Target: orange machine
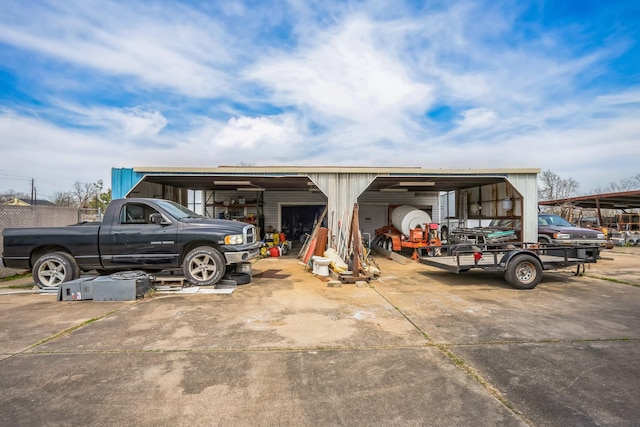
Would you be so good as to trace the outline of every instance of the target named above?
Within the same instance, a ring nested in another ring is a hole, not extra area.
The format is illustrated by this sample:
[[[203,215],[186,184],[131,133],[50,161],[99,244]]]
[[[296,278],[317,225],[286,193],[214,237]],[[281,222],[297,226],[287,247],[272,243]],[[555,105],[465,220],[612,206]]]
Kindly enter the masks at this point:
[[[439,255],[442,243],[438,235],[438,224],[430,222],[431,218],[424,212],[409,206],[401,206],[400,215],[389,215],[389,218],[393,218],[393,224],[375,230],[379,245],[390,251],[399,252],[406,248],[413,248],[412,260],[417,260],[423,253],[429,256],[435,256]],[[422,219],[426,222],[419,223]],[[404,231],[399,231],[400,227]]]

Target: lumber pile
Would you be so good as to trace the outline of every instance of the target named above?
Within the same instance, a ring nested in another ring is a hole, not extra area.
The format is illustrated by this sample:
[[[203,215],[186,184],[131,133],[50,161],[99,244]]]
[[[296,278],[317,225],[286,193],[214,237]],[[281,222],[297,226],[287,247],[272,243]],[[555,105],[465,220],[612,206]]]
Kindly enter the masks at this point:
[[[351,213],[343,213],[335,229],[330,229],[322,225],[327,213],[327,207],[315,223],[312,232],[303,245],[297,257],[307,266],[311,266],[313,255],[331,259],[330,267],[332,275],[344,283],[354,283],[358,281],[367,281],[379,275],[380,271],[374,260],[370,256],[370,250],[364,246],[359,225],[359,208],[356,202]],[[331,213],[333,219],[334,212]]]

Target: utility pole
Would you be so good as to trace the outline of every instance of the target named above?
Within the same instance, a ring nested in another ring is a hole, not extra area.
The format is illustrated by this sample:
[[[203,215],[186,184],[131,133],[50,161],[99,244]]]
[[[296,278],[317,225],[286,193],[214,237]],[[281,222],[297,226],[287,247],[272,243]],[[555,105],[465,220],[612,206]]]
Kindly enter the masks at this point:
[[[31,204],[33,207],[35,200],[35,181],[33,177],[31,180]]]

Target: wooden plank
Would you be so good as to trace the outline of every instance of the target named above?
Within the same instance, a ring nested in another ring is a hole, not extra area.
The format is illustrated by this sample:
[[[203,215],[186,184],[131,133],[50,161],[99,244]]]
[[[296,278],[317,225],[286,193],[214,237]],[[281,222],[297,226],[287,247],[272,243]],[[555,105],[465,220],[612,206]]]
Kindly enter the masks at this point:
[[[312,238],[304,256],[303,261],[306,264],[308,264],[310,259],[313,255],[316,243],[316,237]]]
[[[318,232],[315,246],[314,255],[318,256],[323,257],[325,252],[327,243],[329,229],[324,227],[320,227]]]
[[[361,276],[357,277],[353,275],[351,275],[341,274],[338,279],[343,283],[355,283],[361,281],[369,282],[370,278],[366,276]]]
[[[304,253],[305,260],[304,258],[305,265],[308,261],[313,254],[317,240],[318,231],[321,226],[323,220],[327,213],[327,206],[325,206],[323,212],[318,220],[315,225],[311,235],[305,243],[298,256],[299,259]]]
[[[403,265],[407,263],[409,259],[397,253],[389,251],[377,245],[372,245],[371,249],[377,252],[382,254],[388,258],[389,258]]]
[[[359,277],[360,269],[360,248],[361,242],[359,238],[359,220],[358,222],[359,208],[357,203],[355,203],[352,215],[352,220],[350,230],[350,242],[352,239],[354,244],[353,261],[354,265],[353,270],[353,274],[355,278]]]

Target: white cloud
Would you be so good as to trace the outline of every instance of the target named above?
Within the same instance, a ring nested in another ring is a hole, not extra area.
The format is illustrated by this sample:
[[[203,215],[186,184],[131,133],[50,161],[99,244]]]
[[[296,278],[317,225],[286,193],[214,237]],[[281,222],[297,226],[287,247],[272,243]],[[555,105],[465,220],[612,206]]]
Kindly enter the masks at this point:
[[[640,88],[630,88],[630,89],[606,95],[603,95],[596,97],[595,102],[602,106],[623,106],[629,104],[640,104]]]
[[[261,82],[273,93],[274,101],[282,105],[296,106],[327,118],[337,118],[351,122],[366,123],[369,127],[376,124],[381,136],[385,136],[384,125],[402,119],[407,112],[420,112],[433,101],[430,85],[412,80],[409,72],[393,52],[380,43],[376,36],[377,27],[369,20],[359,15],[347,20],[337,28],[324,29],[318,32],[310,44],[301,46],[291,54],[280,53],[263,59],[247,73],[248,77]]]
[[[462,112],[462,117],[460,121],[460,125],[465,128],[474,128],[479,127],[488,126],[494,123],[498,117],[496,113],[486,108],[474,108]]]
[[[145,141],[155,137],[167,126],[168,120],[158,111],[150,110],[140,106],[136,107],[124,108],[85,107],[75,104],[56,101],[57,113],[61,116],[66,116],[67,120],[79,122],[85,127],[94,127],[104,129],[106,133],[117,137],[117,141],[127,141],[136,140]]]
[[[284,148],[293,143],[300,143],[302,138],[297,129],[295,121],[289,116],[278,118],[259,117],[257,118],[247,117],[235,117],[229,120],[213,139],[214,145],[218,147],[237,147],[247,149],[258,149],[268,146],[272,147],[277,146]]]
[[[210,18],[176,6],[169,14],[164,10],[132,3],[125,4],[107,1],[56,3],[38,9],[38,19],[33,19],[31,7],[15,7],[0,20],[0,41],[49,56],[78,66],[97,70],[103,73],[135,77],[141,84],[173,90],[194,97],[219,95],[227,92],[228,77],[217,68],[230,62],[229,43],[217,22]]]
[[[25,189],[4,180],[2,175],[35,178],[38,194],[51,196],[58,191],[70,191],[74,182],[94,182],[101,178],[110,186],[110,168],[118,163],[114,160],[118,157],[124,158],[121,151],[115,149],[111,141],[93,133],[61,128],[55,125],[33,117],[21,116],[11,111],[2,111],[0,115],[0,141],[3,141],[0,180],[0,188],[26,192]]]

